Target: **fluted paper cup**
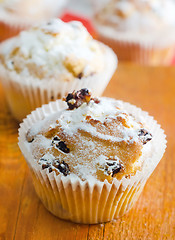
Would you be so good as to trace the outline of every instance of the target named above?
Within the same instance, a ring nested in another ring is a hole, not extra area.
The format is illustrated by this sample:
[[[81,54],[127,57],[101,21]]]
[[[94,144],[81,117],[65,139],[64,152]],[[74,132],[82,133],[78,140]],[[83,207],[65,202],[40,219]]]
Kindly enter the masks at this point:
[[[153,43],[148,43],[140,41],[134,41],[129,39],[122,39],[104,35],[102,32],[98,32],[98,40],[101,41],[107,45],[112,48],[117,55],[119,60],[124,61],[129,61],[144,65],[150,65],[154,66],[159,65],[170,65],[174,56],[175,48],[175,41],[166,46],[158,46],[158,47]]]
[[[36,14],[35,12],[33,17],[31,11],[31,6],[27,6],[30,2],[31,1],[26,2],[26,6],[24,0],[23,3],[25,5],[15,6],[21,9],[18,9],[19,13],[15,13],[15,10],[11,12],[6,9],[0,9],[0,42],[12,37],[16,35],[21,31],[29,28],[37,23],[47,20],[48,20],[53,17],[58,17],[62,11],[67,2],[67,0],[56,0],[48,1],[50,0],[45,1],[41,4],[42,1],[40,1],[37,11],[39,15],[34,15]],[[45,12],[49,14],[43,14],[43,9],[49,9],[48,13],[47,11]],[[23,7],[27,8],[25,9],[25,14]],[[27,16],[27,11],[29,14],[28,18]]]
[[[96,30],[98,34],[98,39],[112,48],[117,55],[119,60],[124,61],[129,61],[145,65],[171,65],[175,50],[175,33],[174,29],[175,27],[173,24],[167,23],[166,25],[162,23],[162,27],[158,27],[154,29],[153,25],[152,27],[142,24],[139,26],[140,28],[138,29],[138,23],[136,23],[135,27],[127,25],[127,23],[125,27],[125,19],[121,19],[121,22],[115,24],[115,13],[113,13],[113,21],[111,16],[109,14],[108,19],[104,12],[104,18],[102,9],[106,8],[110,0],[105,0],[101,1],[97,0],[92,2],[93,8],[93,22]]]
[[[41,80],[30,77],[25,78],[13,71],[10,71],[1,64],[0,67],[0,79],[2,82],[6,96],[6,98],[13,116],[20,122],[25,117],[33,110],[43,104],[47,104],[51,101],[65,97],[68,93],[83,88],[89,88],[94,96],[100,96],[103,92],[115,71],[117,67],[117,58],[113,51],[108,47],[101,43],[98,43],[102,45],[104,52],[104,68],[102,71],[91,76],[80,78],[82,79],[75,78],[71,81],[62,80],[56,79],[41,79]],[[2,42],[0,49],[4,47]]]
[[[138,170],[135,175],[128,178],[123,177],[121,180],[113,179],[112,183],[110,183],[106,180],[103,182],[96,180],[89,180],[83,181],[78,177],[71,175],[66,176],[58,175],[54,172],[48,173],[46,169],[42,170],[42,167],[34,159],[29,148],[29,144],[26,140],[26,133],[34,124],[50,115],[66,108],[65,104],[61,100],[57,100],[41,107],[32,112],[20,125],[19,134],[19,146],[27,162],[32,174],[34,186],[37,193],[46,208],[57,217],[79,223],[92,224],[100,223],[110,221],[119,217],[129,211],[138,198],[147,180],[161,159],[166,149],[166,136],[158,123],[146,112],[128,103],[121,102],[126,110],[135,116],[137,120],[144,119],[149,129],[153,135],[153,139],[148,144],[150,144],[149,151],[144,152],[143,157],[143,165],[142,170]]]

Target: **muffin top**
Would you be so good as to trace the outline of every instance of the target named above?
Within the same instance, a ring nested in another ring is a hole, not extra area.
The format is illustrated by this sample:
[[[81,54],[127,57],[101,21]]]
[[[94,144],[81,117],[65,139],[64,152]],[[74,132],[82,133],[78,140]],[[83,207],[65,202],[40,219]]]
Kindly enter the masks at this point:
[[[110,0],[108,4],[103,8],[96,14],[95,19],[97,23],[103,26],[108,27],[108,31],[111,30],[110,34],[114,34],[117,32],[131,32],[133,36],[139,34],[147,35],[149,39],[151,34],[159,33],[168,28],[175,28],[175,1],[171,0]],[[110,32],[106,32],[107,35]],[[171,34],[171,32],[168,33]]]
[[[67,0],[58,0],[60,1],[52,0],[0,0],[0,19],[3,19],[8,20],[5,18],[10,17],[11,23],[12,24],[13,24],[13,20],[19,20],[31,23],[36,23],[36,21],[42,21],[47,19],[53,17],[57,16],[59,9],[64,6],[64,2]]]
[[[54,171],[58,175],[69,176],[78,176],[81,180],[96,179],[103,181],[106,179],[111,183],[113,178],[120,179],[124,177],[128,178],[133,175],[138,171],[141,170],[144,163],[144,152],[149,151],[150,141],[152,136],[140,120],[136,120],[136,118],[123,109],[122,102],[108,98],[92,98],[88,89],[82,89],[78,91],[68,94],[65,101],[65,108],[57,112],[34,124],[27,133],[26,138],[27,144],[35,161],[44,169],[49,173]],[[67,102],[68,107],[66,107]]]
[[[15,72],[23,77],[31,77],[37,80],[41,80],[45,79],[49,80],[54,78],[59,80],[70,81],[76,78],[80,79],[83,77],[87,77],[99,72],[103,69],[105,58],[105,47],[101,44],[92,38],[84,26],[80,22],[74,21],[66,23],[58,19],[54,19],[42,24],[34,27],[29,30],[21,32],[18,36],[5,42],[1,48],[0,53],[0,63],[4,65],[9,71]]]

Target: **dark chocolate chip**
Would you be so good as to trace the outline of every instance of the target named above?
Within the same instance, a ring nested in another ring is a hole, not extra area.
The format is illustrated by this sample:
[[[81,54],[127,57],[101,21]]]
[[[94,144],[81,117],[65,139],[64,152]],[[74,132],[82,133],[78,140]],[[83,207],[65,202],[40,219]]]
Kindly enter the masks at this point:
[[[53,172],[52,171],[52,167],[49,167],[49,173]]]
[[[80,72],[77,77],[77,78],[81,79],[83,77],[83,73],[81,72]]]
[[[46,162],[48,160],[44,158],[40,158],[40,161],[42,161]]]
[[[66,145],[64,141],[61,141],[57,143],[56,146],[58,149],[59,147],[59,150],[63,151],[65,153],[69,153],[70,151],[70,150]]]
[[[34,140],[34,138],[30,138],[32,139],[28,140],[29,143],[32,143]]]
[[[69,93],[66,98],[66,101],[68,106],[70,110],[74,110],[72,109],[76,108],[76,100],[73,104],[70,100],[74,99],[75,101],[75,98],[73,94],[71,93]],[[69,101],[70,101],[70,102],[69,103]]]
[[[138,133],[138,137],[139,136],[141,141],[142,141],[143,144],[145,144],[149,141],[152,140],[152,134],[145,129],[139,129]]]
[[[53,145],[58,143],[60,140],[58,137],[59,136],[55,136],[52,140],[51,146],[52,145],[53,147]]]
[[[53,141],[59,141],[60,139],[59,140],[58,136],[55,136],[53,139]]]
[[[64,161],[60,162],[60,160],[56,160],[53,164],[53,166],[59,170],[60,172],[64,174],[64,176],[66,176],[70,174],[70,170],[68,164],[64,162],[66,161]]]
[[[66,98],[66,102],[67,102],[72,99],[74,99],[74,95],[71,93],[69,93]]]
[[[46,169],[46,168],[50,167],[50,164],[48,163],[44,163],[46,164],[42,164],[42,169]]]
[[[84,99],[85,96],[90,96],[90,93],[88,89],[86,88],[84,88],[76,92],[76,97],[79,98]]]
[[[111,161],[106,163],[108,166],[114,166],[115,164],[114,160],[113,162]]]
[[[120,163],[118,163],[117,166],[115,166],[112,170],[112,177],[116,174],[121,171],[122,167]]]
[[[73,92],[68,94],[66,98],[66,101],[68,106],[70,110],[74,110],[72,109],[77,108],[81,106],[84,102],[89,103],[89,102],[91,99],[91,94],[87,88],[84,88],[80,90],[75,92],[75,91]]]
[[[118,162],[109,160],[109,161],[106,162],[105,170],[107,171],[108,175],[111,175],[112,177],[116,174],[121,171],[122,167],[123,166],[119,163]]]

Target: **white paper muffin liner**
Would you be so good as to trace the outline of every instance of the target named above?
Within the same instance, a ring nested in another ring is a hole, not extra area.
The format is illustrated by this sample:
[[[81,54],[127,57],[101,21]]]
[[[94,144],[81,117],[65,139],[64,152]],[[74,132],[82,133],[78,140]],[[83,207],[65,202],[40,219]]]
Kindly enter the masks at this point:
[[[155,43],[148,43],[140,41],[135,41],[128,39],[124,39],[115,37],[107,36],[101,32],[98,32],[98,40],[101,41],[107,45],[112,48],[117,55],[119,60],[122,61],[131,61],[139,64],[146,65],[156,66],[159,65],[170,65],[172,62],[173,58],[175,55],[175,42],[170,44],[166,46],[155,46]]]
[[[45,16],[45,19],[42,16],[41,20],[38,16],[37,20],[36,17],[28,19],[25,19],[17,14],[11,14],[11,12],[6,11],[2,9],[0,9],[0,42],[12,37],[16,35],[21,31],[27,29],[36,24],[45,20],[49,20],[50,18],[54,17],[58,17],[63,9],[67,2],[67,0],[52,0],[52,4],[48,5],[48,9],[49,8],[53,9],[53,16]],[[23,11],[23,9],[20,10]],[[53,6],[54,4],[54,8]]]
[[[163,15],[161,23],[161,16],[160,19],[160,25],[154,28],[154,24],[150,25],[151,21],[150,17],[150,23],[147,23],[141,20],[142,28],[136,21],[134,29],[131,21],[131,25],[126,21],[121,19],[121,24],[115,20],[115,16],[107,16],[104,12],[104,16],[101,10],[105,8],[108,4],[110,0],[97,0],[92,2],[93,10],[93,23],[96,30],[98,34],[98,39],[106,44],[112,48],[118,57],[119,61],[131,61],[139,64],[148,65],[168,65],[172,63],[173,58],[175,55],[175,27],[173,21],[167,25],[163,24]],[[172,16],[172,11],[169,15]],[[146,24],[144,26],[143,22]],[[133,32],[131,29],[133,28]],[[128,20],[129,23],[129,17]]]
[[[138,198],[147,180],[161,159],[166,149],[166,137],[164,132],[153,118],[139,108],[127,103],[122,102],[125,110],[132,114],[139,120],[141,116],[145,121],[148,128],[153,135],[153,139],[147,144],[151,144],[152,148],[144,156],[144,163],[141,171],[137,171],[135,175],[128,178],[123,178],[120,180],[114,179],[112,183],[109,183],[106,179],[103,183],[97,180],[89,180],[83,181],[78,177],[74,177],[71,175],[65,177],[60,174],[56,176],[55,172],[48,173],[46,169],[42,171],[42,167],[33,158],[29,148],[29,144],[26,140],[26,134],[32,125],[51,114],[61,110],[66,107],[61,100],[58,100],[38,108],[29,115],[27,117],[20,126],[19,133],[19,146],[31,170],[34,184],[36,192],[46,208],[52,213],[60,218],[80,223],[92,224],[110,221],[121,216],[129,210]]]
[[[18,75],[16,72],[7,70],[3,65],[0,65],[0,79],[2,82],[8,103],[11,111],[14,117],[19,121],[20,121],[25,117],[33,110],[43,104],[49,103],[52,100],[60,99],[65,96],[70,92],[84,88],[89,88],[94,96],[100,96],[103,92],[115,71],[117,66],[117,58],[113,51],[108,47],[101,43],[98,43],[102,45],[104,52],[104,68],[102,71],[91,76],[85,77],[80,79],[76,78],[69,82],[57,79],[49,79],[49,81],[45,79],[40,80],[30,77],[25,77]],[[3,48],[3,42],[0,47]]]

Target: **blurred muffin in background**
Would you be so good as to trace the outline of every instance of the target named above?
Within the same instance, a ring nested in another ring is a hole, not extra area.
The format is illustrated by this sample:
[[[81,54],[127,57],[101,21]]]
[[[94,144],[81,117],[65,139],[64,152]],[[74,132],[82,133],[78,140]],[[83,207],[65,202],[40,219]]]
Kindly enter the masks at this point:
[[[63,8],[67,1],[68,0],[0,0],[0,41],[2,41],[17,34],[22,30],[42,21],[47,20],[53,17],[57,17]]]
[[[96,2],[98,9],[94,17],[94,22],[99,35],[99,39],[107,44],[114,49],[118,56],[119,60],[133,61],[139,63],[151,65],[168,64],[172,61],[175,50],[175,1],[171,0],[109,0],[101,8],[97,5],[99,1]]]
[[[117,66],[117,58],[112,49],[100,42],[93,39],[86,29],[80,22],[76,21],[65,23],[59,19],[53,19],[35,26],[28,30],[22,32],[17,36],[3,42],[0,46],[0,80],[2,81],[6,95],[11,111],[16,119],[20,121],[35,108],[54,100],[64,97],[68,92],[86,87],[90,88],[97,96],[101,95],[111,78]]]

